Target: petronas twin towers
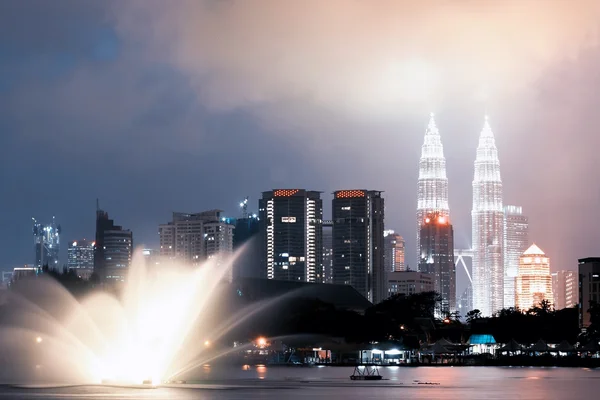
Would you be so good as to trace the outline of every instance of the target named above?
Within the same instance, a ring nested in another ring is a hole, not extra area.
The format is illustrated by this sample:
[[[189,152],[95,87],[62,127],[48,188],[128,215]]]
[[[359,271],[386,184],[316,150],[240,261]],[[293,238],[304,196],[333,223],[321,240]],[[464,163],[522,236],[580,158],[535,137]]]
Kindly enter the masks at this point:
[[[503,307],[503,290],[504,278],[503,245],[504,223],[502,195],[502,185],[498,155],[492,130],[486,117],[480,136],[474,166],[472,218],[472,245],[473,255],[472,274],[473,308],[481,311],[483,315],[490,315]],[[437,213],[449,218],[448,193],[448,182],[440,134],[432,113],[426,132],[419,165],[417,220],[417,253],[420,258],[420,229],[425,217],[431,213]]]

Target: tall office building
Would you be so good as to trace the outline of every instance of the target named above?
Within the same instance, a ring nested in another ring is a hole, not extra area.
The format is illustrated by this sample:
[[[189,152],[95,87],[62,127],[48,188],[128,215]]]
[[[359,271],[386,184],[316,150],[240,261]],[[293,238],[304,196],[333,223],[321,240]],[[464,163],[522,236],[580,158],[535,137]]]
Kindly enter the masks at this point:
[[[261,250],[262,248],[259,237],[260,227],[260,222],[257,214],[252,214],[233,219],[228,219],[225,221],[234,226],[233,235],[233,252],[242,251],[242,253],[235,259],[233,267],[233,279],[244,278],[265,278],[265,272],[261,262]]]
[[[86,279],[90,277],[93,272],[94,262],[94,256],[95,242],[84,239],[69,243],[68,250],[68,255],[67,266],[68,270],[73,271],[80,277]]]
[[[46,225],[39,223],[36,219],[32,218],[33,222],[33,231],[34,241],[35,259],[34,266],[37,268],[41,268],[46,265],[47,265],[49,269],[59,270],[60,268],[59,262],[60,242],[61,227],[57,224],[54,216],[51,223]]]
[[[384,254],[385,272],[400,272],[406,270],[405,261],[405,242],[402,236],[398,235],[392,230],[386,230],[384,233]]]
[[[94,252],[94,271],[102,281],[107,283],[114,282],[121,282],[125,281],[129,267],[131,263],[133,248],[133,241],[132,232],[114,224],[114,221],[110,219],[108,213],[98,208],[96,214],[96,236]]]
[[[268,279],[323,283],[323,261],[322,226],[323,210],[320,192],[301,189],[277,189],[261,193],[262,197],[259,201],[259,212],[261,240],[263,249],[261,258]]]
[[[554,299],[553,298],[554,308],[557,310],[575,307],[578,303],[578,275],[576,271],[568,270],[562,270],[552,274],[552,288]]]
[[[421,228],[420,236],[421,250],[419,262],[419,271],[424,273],[431,274],[434,278],[434,289],[441,297],[440,309],[438,310],[438,315],[443,316],[456,311],[456,275],[454,257],[453,229],[447,216],[443,216],[439,212],[426,215]]]
[[[448,194],[448,180],[446,174],[446,164],[440,134],[435,122],[433,113],[432,113],[426,130],[419,163],[418,194],[417,215],[416,213],[417,231],[417,260],[419,260],[420,254],[420,232],[422,223],[427,215],[433,213],[438,213],[444,217],[449,217]]]
[[[579,291],[579,320],[580,328],[584,328],[590,326],[590,314],[588,311],[590,307],[590,300],[600,304],[600,257],[591,257],[591,258],[578,259]]]
[[[473,307],[480,310],[483,316],[489,316],[503,308],[504,292],[504,265],[503,261],[504,229],[504,216],[502,194],[502,185],[500,173],[500,165],[494,137],[486,115],[484,127],[480,135],[474,167],[472,220],[473,264],[472,269],[473,291]]]
[[[384,200],[381,195],[382,191],[354,190],[342,190],[334,192],[332,204],[333,220],[333,284],[349,284],[369,300],[375,304],[387,299],[386,274],[384,263]]]
[[[198,213],[190,213],[174,212],[171,222],[159,225],[160,251],[161,258],[177,260],[190,265],[199,265],[207,259],[216,257],[218,263],[233,253],[233,225],[226,219],[221,216],[222,210],[211,210]]]
[[[543,300],[553,303],[552,282],[552,277],[550,271],[550,260],[537,245],[533,244],[520,256],[519,269],[515,287],[515,302],[518,309],[525,311],[533,307],[540,305]]]
[[[515,307],[515,282],[518,272],[520,255],[529,247],[529,238],[528,217],[523,215],[522,208],[523,207],[508,205],[504,207],[504,299],[503,308]]]
[[[323,227],[323,259],[324,283],[333,283],[333,233],[331,227]]]

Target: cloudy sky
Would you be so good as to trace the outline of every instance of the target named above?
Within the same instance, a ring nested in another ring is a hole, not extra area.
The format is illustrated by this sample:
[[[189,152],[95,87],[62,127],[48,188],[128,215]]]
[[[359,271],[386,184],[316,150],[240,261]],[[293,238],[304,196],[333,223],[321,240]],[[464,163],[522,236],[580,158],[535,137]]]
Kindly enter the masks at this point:
[[[505,204],[521,204],[530,218],[531,238],[550,255],[554,270],[575,268],[578,257],[600,256],[598,149],[600,145],[600,57],[599,38],[600,2],[593,0],[388,0],[254,0],[136,1],[2,0],[0,9],[0,268],[34,262],[30,218],[49,221],[54,214],[63,227],[65,241],[93,236],[96,198],[117,222],[133,230],[136,243],[157,246],[157,224],[168,221],[171,211],[197,211],[219,207],[235,217],[239,200],[249,195],[254,209],[261,191],[279,187],[299,187],[325,191],[325,216],[330,215],[330,192],[341,187],[385,190],[387,227],[404,235],[409,249],[415,248],[415,218],[418,159],[429,112],[435,112],[447,159],[451,214],[458,247],[470,246],[471,183],[477,139],[487,111],[496,139],[501,162]]]

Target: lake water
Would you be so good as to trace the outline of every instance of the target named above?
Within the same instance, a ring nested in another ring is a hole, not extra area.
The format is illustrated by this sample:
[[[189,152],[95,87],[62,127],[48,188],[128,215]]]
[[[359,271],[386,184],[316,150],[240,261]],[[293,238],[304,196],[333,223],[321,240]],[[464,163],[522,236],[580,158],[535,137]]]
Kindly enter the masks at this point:
[[[478,367],[386,367],[379,369],[385,380],[377,382],[360,382],[348,380],[354,368],[338,367],[309,368],[299,367],[249,367],[241,368],[204,368],[199,377],[203,382],[152,389],[103,387],[97,386],[41,388],[22,388],[0,387],[0,399],[72,399],[76,398],[95,399],[221,399],[225,400],[278,399],[292,400],[308,398],[319,399],[442,399],[453,400],[486,399],[513,399],[568,400],[597,398],[600,391],[600,370],[556,368]],[[436,385],[423,385],[419,382],[440,383]]]

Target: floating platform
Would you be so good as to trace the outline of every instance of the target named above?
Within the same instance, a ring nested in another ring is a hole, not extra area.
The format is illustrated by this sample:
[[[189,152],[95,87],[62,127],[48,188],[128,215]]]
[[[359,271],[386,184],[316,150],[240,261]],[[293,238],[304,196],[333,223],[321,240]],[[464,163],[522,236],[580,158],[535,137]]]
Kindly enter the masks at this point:
[[[371,367],[367,366],[356,366],[353,373],[350,377],[351,380],[370,381],[374,381],[381,380],[384,378],[380,374],[376,366]]]

